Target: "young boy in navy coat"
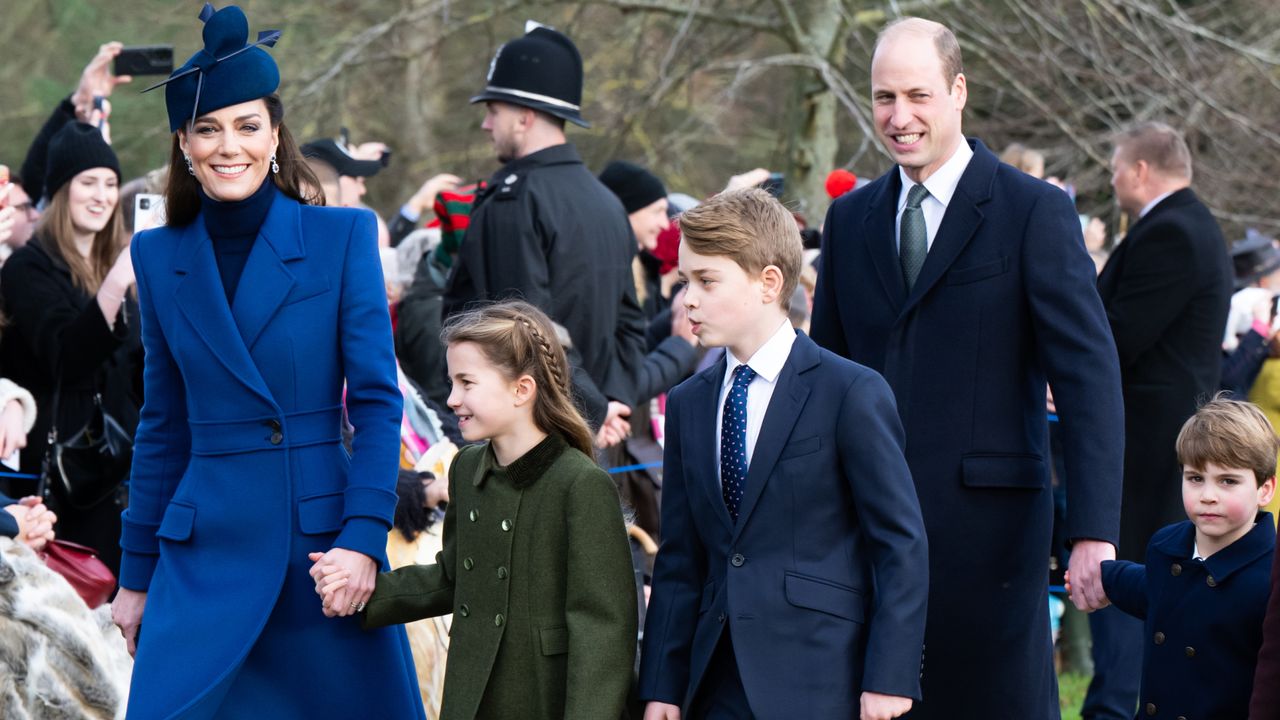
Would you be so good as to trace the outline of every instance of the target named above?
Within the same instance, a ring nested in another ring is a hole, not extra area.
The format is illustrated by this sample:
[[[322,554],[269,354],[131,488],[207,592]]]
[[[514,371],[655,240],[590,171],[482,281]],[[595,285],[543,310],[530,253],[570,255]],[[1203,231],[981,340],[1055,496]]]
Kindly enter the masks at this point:
[[[684,300],[694,332],[704,346],[725,346],[725,358],[674,389],[668,398],[662,507],[663,542],[657,558],[642,651],[640,697],[648,702],[645,718],[894,718],[904,714],[918,698],[928,583],[927,543],[916,494],[903,453],[904,435],[890,389],[879,374],[820,348],[789,325],[786,308],[800,273],[802,245],[793,216],[766,191],[749,190],[724,193],[681,215],[680,273],[689,283]]]
[[[1102,563],[1103,583],[1108,598],[1123,611],[1145,621],[1146,628],[1139,718],[1246,718],[1248,711],[1255,665],[1262,638],[1262,625],[1270,590],[1270,571],[1276,536],[1272,515],[1261,510],[1273,497],[1278,443],[1273,427],[1253,404],[1217,398],[1203,406],[1184,425],[1177,439],[1177,456],[1183,467],[1182,502],[1190,520],[1168,526],[1155,533],[1148,547],[1145,565],[1123,561]]]

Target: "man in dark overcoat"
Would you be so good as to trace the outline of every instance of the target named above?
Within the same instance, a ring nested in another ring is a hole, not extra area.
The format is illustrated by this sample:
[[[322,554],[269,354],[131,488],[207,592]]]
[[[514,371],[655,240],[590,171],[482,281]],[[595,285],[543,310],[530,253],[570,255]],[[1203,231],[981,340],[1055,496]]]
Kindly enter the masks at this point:
[[[527,34],[502,46],[494,58],[485,90],[471,101],[487,105],[483,128],[490,136],[502,166],[476,200],[469,227],[447,285],[443,306],[446,318],[476,301],[521,297],[545,312],[569,333],[576,391],[593,427],[617,416],[634,396],[634,371],[644,353],[643,325],[631,268],[637,246],[625,211],[619,199],[588,170],[573,145],[567,142],[563,128],[566,121],[588,128],[580,113],[583,70],[580,54],[567,36],[538,25]]]
[[[1119,557],[1140,562],[1155,531],[1185,517],[1181,502],[1181,471],[1174,445],[1183,424],[1219,387],[1223,337],[1233,288],[1233,274],[1225,240],[1214,217],[1190,188],[1192,169],[1190,152],[1180,133],[1162,123],[1144,123],[1118,134],[1112,158],[1112,183],[1119,207],[1135,220],[1126,238],[1111,255],[1097,282],[1119,354],[1125,409],[1125,451]],[[1139,691],[1144,635],[1141,622],[1111,607],[1091,616],[1095,674],[1081,712],[1084,718],[1126,720],[1132,716]]]
[[[1074,207],[1064,192],[1003,164],[978,140],[965,140],[960,127],[968,92],[957,41],[945,26],[914,18],[895,22],[882,32],[871,64],[874,118],[881,141],[898,165],[868,186],[835,200],[827,216],[812,327],[813,340],[883,374],[893,390],[906,432],[906,455],[919,496],[930,548],[930,588],[922,679],[923,701],[908,715],[913,718],[1058,718],[1059,711],[1046,606],[1053,506],[1049,478],[1046,379],[1055,392],[1065,455],[1073,602],[1092,609],[1105,603],[1099,579],[1100,562],[1113,557],[1117,538],[1122,457],[1122,407],[1117,359]]]

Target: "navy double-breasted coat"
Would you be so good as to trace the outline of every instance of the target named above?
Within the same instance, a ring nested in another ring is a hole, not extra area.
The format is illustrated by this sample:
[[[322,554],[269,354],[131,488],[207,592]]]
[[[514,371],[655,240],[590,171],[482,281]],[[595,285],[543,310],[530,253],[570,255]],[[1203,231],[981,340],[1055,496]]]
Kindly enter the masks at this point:
[[[402,399],[397,388],[390,323],[375,240],[374,217],[363,211],[305,206],[278,194],[261,228],[229,308],[202,216],[185,227],[163,227],[137,234],[131,247],[142,314],[145,402],[136,439],[130,505],[123,518],[121,587],[147,592],[128,712],[130,718],[285,717],[420,717],[423,712],[403,628],[362,631],[356,618],[324,618],[309,572],[308,552],[340,547],[370,555],[385,568],[385,544],[394,509]],[[345,383],[345,406],[355,433],[352,455],[339,442]]]

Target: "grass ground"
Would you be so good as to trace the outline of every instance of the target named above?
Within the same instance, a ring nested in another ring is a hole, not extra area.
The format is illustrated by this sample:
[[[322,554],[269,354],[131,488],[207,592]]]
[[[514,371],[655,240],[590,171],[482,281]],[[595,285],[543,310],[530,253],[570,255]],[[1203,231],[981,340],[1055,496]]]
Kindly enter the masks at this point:
[[[1089,676],[1073,673],[1066,673],[1059,676],[1060,706],[1062,710],[1062,720],[1080,720],[1080,710],[1089,682]]]

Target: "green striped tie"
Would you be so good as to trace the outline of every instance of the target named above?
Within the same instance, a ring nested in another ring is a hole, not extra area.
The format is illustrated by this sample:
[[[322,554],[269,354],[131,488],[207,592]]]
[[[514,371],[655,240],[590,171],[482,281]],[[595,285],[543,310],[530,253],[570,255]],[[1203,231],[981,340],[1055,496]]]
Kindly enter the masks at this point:
[[[927,228],[921,205],[923,201],[929,194],[927,189],[920,183],[909,189],[907,203],[900,220],[900,259],[903,275],[908,291],[912,289],[924,263],[927,252]]]

